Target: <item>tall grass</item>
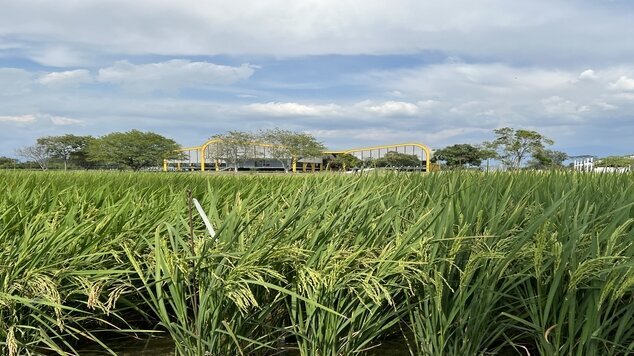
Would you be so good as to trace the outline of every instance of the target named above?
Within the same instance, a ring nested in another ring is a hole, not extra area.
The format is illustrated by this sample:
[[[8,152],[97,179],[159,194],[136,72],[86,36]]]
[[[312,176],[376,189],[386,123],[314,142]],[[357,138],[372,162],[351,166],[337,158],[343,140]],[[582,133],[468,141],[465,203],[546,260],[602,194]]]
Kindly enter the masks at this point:
[[[634,176],[562,173],[430,174],[374,174],[355,177],[336,175],[298,176],[217,176],[173,174],[83,173],[5,173],[0,173],[0,292],[0,347],[3,354],[76,353],[87,342],[100,344],[107,352],[112,335],[143,337],[151,333],[172,337],[178,355],[275,354],[287,349],[303,355],[351,355],[368,353],[387,339],[403,340],[412,355],[485,355],[514,351],[522,355],[634,355]],[[188,192],[199,201],[217,232],[212,238],[191,203]]]

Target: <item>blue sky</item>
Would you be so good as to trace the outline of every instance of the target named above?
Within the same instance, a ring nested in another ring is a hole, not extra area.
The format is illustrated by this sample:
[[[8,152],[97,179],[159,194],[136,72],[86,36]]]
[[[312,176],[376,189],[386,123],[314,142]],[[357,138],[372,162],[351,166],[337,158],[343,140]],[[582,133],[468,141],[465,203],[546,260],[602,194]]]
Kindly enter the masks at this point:
[[[634,154],[634,5],[633,1],[535,0],[529,2],[448,0],[443,2],[415,0],[369,1],[351,0],[183,1],[63,0],[58,1],[4,0],[0,14],[0,155],[14,156],[14,149],[33,143],[37,137],[68,133],[97,135],[136,128],[161,133],[186,146],[199,144],[212,135],[229,130],[253,130],[278,127],[312,133],[332,149],[418,140],[436,149],[455,143],[476,143],[492,139],[492,129],[504,126],[537,130],[556,141],[554,148],[573,154]]]

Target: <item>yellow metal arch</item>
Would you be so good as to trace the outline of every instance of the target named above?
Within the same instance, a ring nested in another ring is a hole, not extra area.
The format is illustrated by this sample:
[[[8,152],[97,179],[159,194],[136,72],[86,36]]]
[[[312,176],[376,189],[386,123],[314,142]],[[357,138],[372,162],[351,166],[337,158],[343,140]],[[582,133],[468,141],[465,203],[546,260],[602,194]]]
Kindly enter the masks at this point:
[[[408,143],[404,143],[367,147],[336,151],[324,151],[323,154],[351,154],[355,152],[364,151],[382,150],[383,149],[389,150],[391,148],[397,150],[397,147],[411,146],[420,148],[425,154],[425,162],[426,172],[430,172],[431,164],[431,151],[429,147],[423,144],[412,142]],[[222,139],[210,139],[200,146],[193,146],[176,150],[175,152],[186,152],[197,151],[200,159],[200,170],[205,172],[206,158],[205,152],[209,146],[214,143],[222,142]],[[276,145],[266,144],[265,143],[253,142],[253,144],[263,147],[277,147]],[[292,163],[292,171],[295,172],[296,168],[297,158],[293,156]],[[166,158],[163,162],[163,170],[168,171],[168,161]],[[219,170],[219,163],[217,159],[215,162],[215,171]]]
[[[205,152],[208,146],[214,143],[222,142],[222,139],[210,139],[202,145],[200,146],[201,164],[201,171],[205,172],[205,165],[206,159]],[[257,142],[250,142],[251,144],[256,145],[262,147],[278,147],[275,145]],[[218,162],[216,159],[215,166],[215,170],[217,171],[219,170],[218,166]]]
[[[205,167],[206,161],[205,151],[210,144],[220,142],[222,141],[219,139],[212,139],[205,142],[201,147],[200,145],[201,163],[201,171],[203,172],[205,171]],[[215,167],[215,170],[218,171],[219,169],[217,159],[214,163]]]
[[[222,139],[210,139],[201,145],[178,149],[174,152],[186,152],[197,151],[200,159],[200,169],[203,173],[206,168],[206,157],[205,153],[208,147],[212,144],[222,142]],[[275,145],[257,142],[252,142],[250,143],[262,147],[278,147]],[[163,171],[168,171],[168,160],[164,158],[163,165]],[[297,171],[296,170],[296,158],[292,159],[293,168],[293,172]],[[215,170],[218,171],[219,169],[219,163],[217,159],[214,163],[215,165]]]
[[[352,154],[353,152],[366,151],[380,150],[384,149],[388,150],[391,148],[397,149],[397,147],[411,146],[420,148],[425,154],[425,160],[426,172],[430,172],[431,164],[431,150],[428,146],[418,143],[401,143],[397,144],[367,147],[351,149],[340,151],[327,151],[323,153],[330,154]]]

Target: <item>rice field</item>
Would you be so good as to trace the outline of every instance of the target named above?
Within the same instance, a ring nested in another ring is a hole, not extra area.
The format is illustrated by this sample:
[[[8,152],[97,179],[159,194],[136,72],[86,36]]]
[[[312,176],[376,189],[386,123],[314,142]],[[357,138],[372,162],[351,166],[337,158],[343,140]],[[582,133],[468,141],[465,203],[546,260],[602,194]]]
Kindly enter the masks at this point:
[[[0,352],[5,355],[78,354],[87,344],[114,355],[112,340],[155,337],[171,339],[176,355],[371,355],[379,344],[397,343],[415,355],[634,355],[634,175],[614,174],[537,173],[533,172],[484,174],[473,173],[336,175],[214,176],[191,174],[0,172]],[[208,229],[193,199],[200,205],[213,230]]]

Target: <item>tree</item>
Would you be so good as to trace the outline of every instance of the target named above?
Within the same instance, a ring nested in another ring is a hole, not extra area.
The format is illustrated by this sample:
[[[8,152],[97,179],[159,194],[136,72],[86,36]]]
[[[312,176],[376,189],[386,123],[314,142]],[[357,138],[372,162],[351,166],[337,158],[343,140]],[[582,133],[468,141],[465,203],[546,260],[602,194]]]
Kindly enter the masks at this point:
[[[599,159],[596,164],[597,167],[629,167],[634,164],[634,158],[621,156],[610,156],[603,158]]]
[[[529,155],[533,155],[545,149],[545,145],[552,145],[554,142],[535,131],[527,130],[515,130],[508,127],[496,129],[493,131],[497,136],[495,140],[489,143],[484,144],[496,150],[498,154],[498,158],[507,166],[514,169],[519,169],[524,161]]]
[[[253,134],[239,131],[229,131],[228,133],[211,136],[211,139],[219,139],[220,142],[212,146],[211,151],[214,159],[220,159],[225,161],[229,167],[229,165],[234,166],[234,171],[237,172],[239,163],[250,159],[257,158],[257,153],[255,149],[255,138]]]
[[[2,156],[0,156],[0,169],[5,168],[11,168],[15,167],[18,163],[18,160],[13,158]]]
[[[137,130],[132,130],[127,132],[115,132],[90,141],[87,148],[88,160],[94,162],[123,165],[136,171],[149,166],[161,166],[163,159],[176,158],[180,155],[176,151],[180,146],[174,141],[152,132],[144,132]]]
[[[410,155],[393,151],[389,151],[382,157],[375,160],[374,163],[376,167],[417,167],[421,166],[421,161],[418,156],[414,155]]]
[[[56,158],[62,160],[64,164],[64,170],[66,170],[68,162],[76,155],[83,156],[84,152],[82,152],[87,146],[92,137],[90,136],[78,136],[70,134],[68,134],[61,136],[48,136],[37,139],[37,144],[45,146],[51,157],[52,158]]]
[[[315,139],[312,135],[305,133],[295,132],[277,128],[265,131],[260,134],[261,140],[266,143],[272,146],[267,148],[270,156],[282,163],[284,169],[287,174],[294,159],[313,157],[321,157],[325,148],[323,144]]]
[[[546,169],[561,168],[563,167],[563,163],[569,156],[564,152],[554,150],[544,149],[545,150],[540,150],[534,153],[531,160],[528,162],[529,167],[536,169]]]
[[[47,170],[49,161],[51,157],[49,152],[46,146],[40,144],[36,144],[31,146],[27,146],[16,150],[16,155],[27,159],[36,162],[42,170]]]
[[[355,156],[350,154],[338,154],[333,160],[328,163],[328,168],[337,170],[358,167],[362,164],[362,160]]]
[[[436,151],[433,156],[433,161],[442,161],[451,168],[456,168],[466,166],[481,166],[483,155],[481,151],[478,147],[467,144],[456,144]]]
[[[494,147],[490,146],[493,144],[486,142],[485,142],[477,146],[478,150],[479,148],[479,154],[481,159],[486,161],[486,172],[489,172],[490,160],[493,159],[499,159],[498,153],[497,152]]]

